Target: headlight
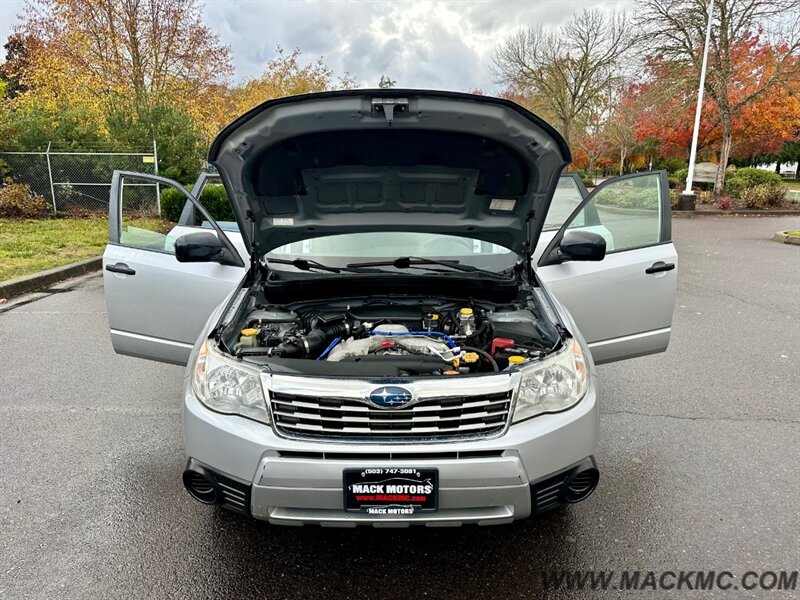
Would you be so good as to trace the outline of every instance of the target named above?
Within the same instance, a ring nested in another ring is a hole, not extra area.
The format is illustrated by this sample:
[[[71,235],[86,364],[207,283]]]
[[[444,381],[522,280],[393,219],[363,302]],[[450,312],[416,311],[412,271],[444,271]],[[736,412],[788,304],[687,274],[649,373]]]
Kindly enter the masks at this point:
[[[269,424],[269,417],[260,377],[260,371],[221,354],[214,344],[206,341],[199,350],[192,374],[192,388],[198,399],[208,408],[221,413],[242,415]]]
[[[518,422],[543,413],[558,412],[577,404],[584,396],[588,387],[588,369],[579,343],[572,339],[558,354],[540,363],[519,369],[522,375],[512,422]]]

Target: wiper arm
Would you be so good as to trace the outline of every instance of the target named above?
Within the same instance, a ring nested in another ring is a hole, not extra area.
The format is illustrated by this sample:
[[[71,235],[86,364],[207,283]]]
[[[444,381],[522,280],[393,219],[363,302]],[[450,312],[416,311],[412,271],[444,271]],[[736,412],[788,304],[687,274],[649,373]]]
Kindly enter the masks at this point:
[[[347,268],[390,266],[400,269],[405,269],[421,265],[437,265],[463,272],[479,273],[489,275],[494,277],[505,278],[502,274],[469,265],[462,265],[457,259],[449,260],[442,260],[409,256],[387,261],[377,261],[358,263],[347,263]]]
[[[290,260],[286,259],[268,258],[266,260],[267,264],[272,263],[289,265],[293,266],[299,270],[308,271],[314,269],[328,272],[337,273],[341,272],[340,268],[328,266],[313,260],[297,258]]]

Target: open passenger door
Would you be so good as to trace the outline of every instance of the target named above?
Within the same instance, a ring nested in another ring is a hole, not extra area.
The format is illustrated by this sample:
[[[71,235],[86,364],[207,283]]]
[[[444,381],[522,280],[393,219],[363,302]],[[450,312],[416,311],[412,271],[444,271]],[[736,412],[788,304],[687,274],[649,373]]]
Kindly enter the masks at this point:
[[[668,347],[677,286],[677,254],[671,240],[671,214],[669,190],[666,172],[648,172],[623,176],[603,182],[585,198],[564,223],[546,247],[533,256],[538,262],[537,274],[563,305],[568,309],[592,351],[596,364],[610,362],[664,351]],[[597,262],[570,260],[558,250],[563,239],[582,231],[599,234],[606,241],[606,257]]]

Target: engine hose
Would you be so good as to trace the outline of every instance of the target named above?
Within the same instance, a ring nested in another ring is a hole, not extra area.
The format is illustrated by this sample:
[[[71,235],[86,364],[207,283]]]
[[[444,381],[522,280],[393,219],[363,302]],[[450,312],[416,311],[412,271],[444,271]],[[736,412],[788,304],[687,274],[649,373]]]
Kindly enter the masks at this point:
[[[393,331],[371,330],[370,335],[400,336],[406,335],[417,336],[435,336],[442,337],[446,342],[450,348],[456,348],[456,343],[447,334],[435,331],[419,331],[397,332]]]
[[[325,358],[330,352],[342,339],[341,337],[336,337],[331,343],[322,353],[316,360],[321,360]]]
[[[351,326],[345,319],[330,323],[320,324],[315,328],[324,332],[328,336],[342,337],[351,333]]]
[[[461,346],[461,349],[468,352],[474,352],[480,355],[486,359],[490,363],[495,373],[500,371],[499,367],[497,363],[491,355],[487,352],[478,348],[465,346]]]

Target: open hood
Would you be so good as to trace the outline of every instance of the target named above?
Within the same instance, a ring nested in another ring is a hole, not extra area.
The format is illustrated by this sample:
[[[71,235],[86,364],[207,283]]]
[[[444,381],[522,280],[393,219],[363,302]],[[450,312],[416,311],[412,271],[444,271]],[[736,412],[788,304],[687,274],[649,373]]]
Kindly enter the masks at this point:
[[[229,194],[246,242],[257,242],[260,255],[288,243],[326,235],[370,231],[411,231],[459,235],[484,240],[526,255],[534,247],[562,168],[572,159],[566,142],[549,124],[513,102],[497,98],[448,92],[391,89],[387,90],[352,90],[295,96],[266,102],[246,113],[223,130],[211,146],[209,160],[217,167]]]

